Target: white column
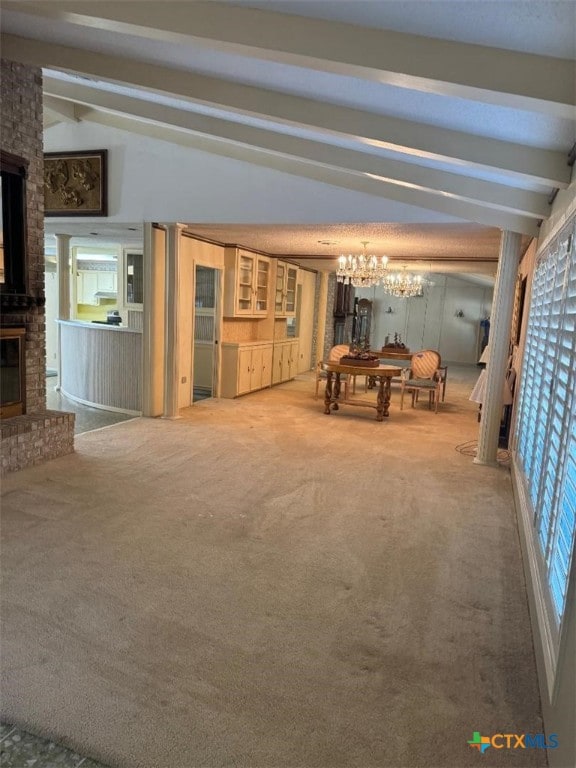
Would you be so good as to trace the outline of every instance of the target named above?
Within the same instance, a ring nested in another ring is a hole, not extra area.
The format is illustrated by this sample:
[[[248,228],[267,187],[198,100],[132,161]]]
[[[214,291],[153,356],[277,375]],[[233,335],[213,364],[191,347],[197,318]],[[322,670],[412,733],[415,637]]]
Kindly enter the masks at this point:
[[[164,407],[163,418],[179,419],[178,395],[179,385],[178,345],[178,298],[179,276],[179,255],[180,225],[172,224],[167,226],[166,269],[165,320],[164,373]]]
[[[70,244],[71,236],[66,234],[56,234],[57,260],[58,292],[58,305],[56,314],[58,319],[66,320],[70,319]],[[55,390],[59,392],[61,387],[62,373],[61,362],[62,358],[61,341],[61,327],[58,323],[57,358],[57,382]]]
[[[58,275],[59,295],[57,317],[60,319],[70,319],[70,245],[71,235],[63,234],[56,234],[57,256],[57,269]]]
[[[515,232],[503,231],[502,236],[490,324],[490,355],[486,370],[486,384],[479,430],[478,448],[475,463],[494,466],[497,462],[498,441],[503,405],[503,392],[509,354],[511,322],[520,255],[521,235]]]

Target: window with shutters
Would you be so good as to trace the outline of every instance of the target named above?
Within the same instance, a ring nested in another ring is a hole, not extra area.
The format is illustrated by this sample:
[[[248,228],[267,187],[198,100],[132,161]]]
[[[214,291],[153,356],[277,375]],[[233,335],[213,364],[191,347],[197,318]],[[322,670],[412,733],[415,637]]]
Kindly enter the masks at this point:
[[[538,258],[533,278],[531,302],[523,364],[516,434],[517,456],[533,511],[533,534],[540,557],[540,569],[547,585],[555,624],[559,628],[565,611],[569,576],[574,547],[576,524],[576,230],[574,219],[550,244]]]

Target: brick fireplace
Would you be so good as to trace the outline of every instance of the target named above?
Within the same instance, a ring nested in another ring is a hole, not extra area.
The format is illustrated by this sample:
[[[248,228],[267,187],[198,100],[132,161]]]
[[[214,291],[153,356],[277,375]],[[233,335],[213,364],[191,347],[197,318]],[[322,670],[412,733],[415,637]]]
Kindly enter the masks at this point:
[[[16,410],[3,407],[0,423],[2,457],[1,474],[45,461],[73,451],[74,414],[46,411],[46,382],[44,292],[43,122],[42,70],[1,59],[0,98],[0,130],[2,157],[2,206],[5,237],[0,290],[0,325],[3,340],[19,339],[21,360],[14,365],[15,346],[12,340],[0,362],[6,381],[3,397],[9,399],[5,393],[16,391],[10,380],[19,368],[21,379],[21,405]],[[23,191],[21,210],[17,203],[20,187]]]

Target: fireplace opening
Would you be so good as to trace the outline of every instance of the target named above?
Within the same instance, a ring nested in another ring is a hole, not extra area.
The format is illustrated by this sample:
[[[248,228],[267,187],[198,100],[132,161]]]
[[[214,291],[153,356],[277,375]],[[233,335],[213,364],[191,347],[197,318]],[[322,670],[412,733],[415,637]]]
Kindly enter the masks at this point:
[[[8,418],[25,414],[25,393],[24,350],[25,328],[0,328],[0,418]]]

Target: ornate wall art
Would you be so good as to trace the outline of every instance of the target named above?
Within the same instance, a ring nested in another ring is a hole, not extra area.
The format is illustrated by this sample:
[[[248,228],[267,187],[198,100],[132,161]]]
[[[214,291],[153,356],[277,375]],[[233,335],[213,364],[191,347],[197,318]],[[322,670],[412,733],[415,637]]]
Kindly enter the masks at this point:
[[[67,216],[107,216],[107,150],[88,150],[76,152],[45,153],[44,161],[45,217]]]

